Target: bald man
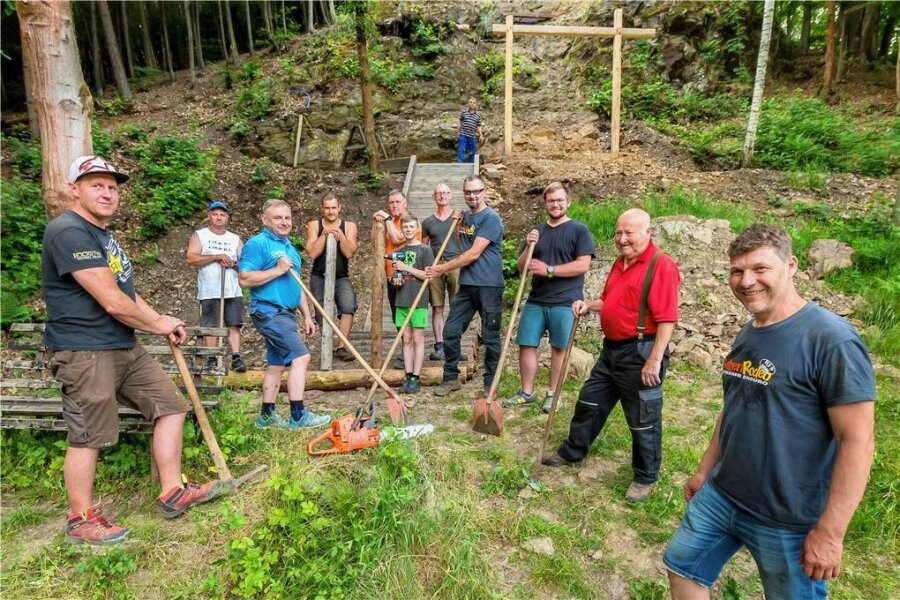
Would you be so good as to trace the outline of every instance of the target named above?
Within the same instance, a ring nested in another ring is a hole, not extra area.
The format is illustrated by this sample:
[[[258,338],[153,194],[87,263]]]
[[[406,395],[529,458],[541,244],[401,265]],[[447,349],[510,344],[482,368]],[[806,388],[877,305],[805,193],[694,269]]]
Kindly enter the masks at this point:
[[[600,297],[592,301],[575,301],[572,306],[573,314],[582,315],[590,311],[599,312],[604,341],[601,353],[579,395],[567,440],[556,451],[543,457],[543,465],[558,466],[579,463],[585,458],[617,402],[621,401],[632,439],[632,460],[633,480],[626,493],[626,500],[640,503],[650,495],[657,481],[661,460],[662,383],[668,366],[667,346],[678,318],[678,293],[681,277],[675,262],[653,244],[650,215],[641,209],[631,209],[621,214],[616,223],[615,243],[620,255],[614,263]]]
[[[429,280],[429,291],[432,310],[432,327],[435,338],[434,351],[429,355],[430,360],[445,360],[443,331],[445,323],[444,307],[451,302],[459,287],[459,270],[455,269]],[[435,257],[436,256],[453,223],[452,192],[447,184],[439,183],[433,189],[433,199],[436,207],[434,213],[422,221],[423,244],[429,244]],[[451,235],[442,258],[445,262],[458,257],[460,253],[458,235]]]

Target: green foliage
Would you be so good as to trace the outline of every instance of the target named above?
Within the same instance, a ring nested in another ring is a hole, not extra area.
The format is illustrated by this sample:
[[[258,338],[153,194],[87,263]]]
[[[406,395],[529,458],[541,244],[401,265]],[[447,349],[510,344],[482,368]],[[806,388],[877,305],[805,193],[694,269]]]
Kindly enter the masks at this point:
[[[273,84],[266,78],[255,80],[247,86],[242,86],[238,91],[235,104],[235,116],[240,119],[251,120],[259,120],[269,115],[274,109],[275,98],[273,92]]]
[[[668,586],[660,580],[647,577],[642,577],[633,581],[629,585],[630,598],[633,600],[666,600],[668,597]]]
[[[194,138],[169,136],[158,136],[150,139],[147,143],[134,146],[129,152],[138,160],[139,171],[134,175],[131,183],[133,203],[141,217],[139,232],[142,237],[147,238],[156,236],[204,207],[210,195],[215,172],[214,166],[216,153],[215,149],[204,151],[200,149],[198,140]]]
[[[410,40],[412,47],[412,53],[416,58],[427,59],[433,59],[442,54],[447,52],[449,48],[443,43],[443,39],[448,35],[447,27],[437,24],[431,23],[419,17],[413,25]]]
[[[263,193],[263,200],[280,199],[284,199],[285,193],[285,189],[280,186],[276,186],[265,189]]]
[[[250,133],[250,126],[246,120],[242,119],[235,119],[232,123],[229,129],[229,134],[235,141],[242,141]]]
[[[699,120],[703,121],[718,120],[738,115],[746,106],[746,99],[726,95],[673,89],[660,75],[655,79],[649,81],[639,80],[629,80],[622,85],[622,107],[636,118],[649,121],[662,120],[666,123],[687,123]],[[612,102],[612,79],[603,79],[598,88],[588,93],[587,106],[605,117],[610,117]]]
[[[111,597],[127,592],[126,577],[137,570],[137,562],[126,550],[120,547],[116,547],[100,554],[88,553],[75,565],[74,571],[81,577],[81,585],[85,591],[92,591],[105,597]]]
[[[241,82],[252,82],[258,80],[262,74],[263,70],[263,65],[261,59],[257,57],[247,61],[242,64],[239,70],[238,79]]]
[[[476,69],[484,82],[481,88],[481,98],[487,101],[492,96],[500,92],[504,85],[505,55],[496,51],[490,51],[476,59]],[[513,79],[523,85],[536,89],[540,87],[540,83],[535,74],[535,69],[533,65],[525,63],[521,56],[515,55],[513,59]]]
[[[133,101],[124,99],[119,96],[117,96],[110,100],[105,102],[95,100],[95,105],[97,112],[108,117],[116,116],[126,114],[130,114],[134,111]]]
[[[254,161],[250,178],[253,183],[259,184],[263,184],[269,181],[274,174],[275,166],[273,162],[265,156]]]
[[[60,434],[23,430],[4,430],[0,438],[3,460],[0,464],[0,488],[5,493],[15,490],[27,490],[34,493],[45,495],[49,493],[56,494],[62,492],[62,467],[64,455],[67,444]]]

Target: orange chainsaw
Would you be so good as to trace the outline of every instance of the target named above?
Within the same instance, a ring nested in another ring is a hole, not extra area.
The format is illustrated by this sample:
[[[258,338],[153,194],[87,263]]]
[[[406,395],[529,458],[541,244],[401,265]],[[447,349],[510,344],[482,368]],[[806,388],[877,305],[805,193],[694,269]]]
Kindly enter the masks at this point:
[[[376,446],[383,440],[392,439],[408,439],[431,433],[434,425],[429,424],[408,426],[399,428],[391,428],[387,431],[380,431],[375,424],[375,408],[374,403],[370,407],[371,411],[369,415],[364,414],[363,409],[359,409],[356,415],[347,415],[333,421],[329,429],[309,442],[307,446],[307,453],[311,456],[321,456],[340,453],[348,453],[353,451]],[[328,442],[330,446],[316,449]]]

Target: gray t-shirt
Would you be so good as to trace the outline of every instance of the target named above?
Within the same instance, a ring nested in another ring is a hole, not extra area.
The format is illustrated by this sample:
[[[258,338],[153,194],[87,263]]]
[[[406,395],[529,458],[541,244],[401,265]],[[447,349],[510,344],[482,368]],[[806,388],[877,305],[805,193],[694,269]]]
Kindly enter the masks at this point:
[[[454,222],[453,213],[446,220],[440,220],[434,215],[427,217],[422,223],[422,228],[424,235],[428,236],[430,248],[435,257]],[[458,239],[457,235],[451,235],[442,257],[442,262],[445,262],[456,257],[460,254]]]
[[[429,246],[420,244],[403,247],[397,250],[405,252],[405,263],[417,269],[423,270],[434,263],[434,256]],[[423,284],[423,281],[408,273],[403,273],[406,277],[403,285],[397,288],[395,304],[396,307],[411,307],[416,295]],[[429,296],[426,291],[419,300],[418,307],[427,309]]]
[[[724,409],[720,433],[720,456],[709,478],[716,489],[742,509],[766,523],[791,530],[805,531],[816,525],[823,509],[834,466],[836,446],[827,411],[832,406],[875,399],[874,373],[866,347],[852,327],[843,319],[809,301],[800,311],[784,320],[769,326],[755,328],[749,323],[739,332],[723,366]]]
[[[503,224],[498,214],[491,207],[486,207],[479,212],[474,214],[470,211],[464,211],[463,219],[459,226],[460,248],[461,253],[469,250],[477,237],[485,238],[490,242],[476,261],[461,269],[459,283],[465,285],[491,287],[503,287],[504,283],[502,265]]]
[[[133,300],[135,295],[132,264],[113,236],[106,230],[95,226],[74,212],[67,211],[49,223],[44,233],[42,251],[42,281],[48,317],[43,341],[52,350],[102,350],[132,348],[135,343],[134,330],[112,317],[72,276],[73,271],[108,266],[119,289]]]

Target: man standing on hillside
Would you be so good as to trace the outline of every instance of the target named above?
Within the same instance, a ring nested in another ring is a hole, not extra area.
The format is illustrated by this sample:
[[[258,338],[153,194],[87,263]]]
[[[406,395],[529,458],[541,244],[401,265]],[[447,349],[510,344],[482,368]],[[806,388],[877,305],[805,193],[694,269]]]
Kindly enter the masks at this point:
[[[485,203],[485,184],[479,176],[469,176],[464,180],[463,191],[469,210],[464,211],[458,228],[460,241],[460,255],[452,260],[426,268],[426,273],[429,278],[437,277],[455,269],[460,269],[459,288],[451,303],[450,311],[444,331],[446,358],[443,371],[443,382],[433,390],[436,396],[443,396],[460,389],[458,364],[460,359],[462,336],[477,311],[482,321],[482,338],[485,348],[484,382],[485,390],[490,387],[499,362],[503,285],[502,256],[503,224],[499,215]]]
[[[356,296],[349,277],[349,260],[356,253],[358,232],[356,223],[345,221],[340,217],[341,203],[338,197],[332,192],[327,192],[320,200],[321,219],[307,222],[307,251],[313,262],[310,281],[311,291],[320,304],[324,305],[326,258],[326,242],[329,235],[333,236],[337,244],[335,275],[334,299],[339,321],[340,331],[349,339],[357,304]],[[351,361],[355,359],[347,348],[343,347],[343,342],[338,341],[333,352],[334,357],[343,361]],[[316,315],[317,322],[320,328],[323,320],[321,315]]]
[[[288,238],[292,231],[292,213],[289,205],[282,200],[274,199],[264,203],[261,217],[264,229],[248,241],[244,248],[239,264],[239,279],[242,286],[251,288],[250,316],[255,327],[265,341],[267,352],[267,368],[264,376],[261,413],[255,421],[258,428],[274,427],[296,429],[322,426],[330,421],[330,415],[318,415],[306,408],[303,401],[307,368],[310,358],[308,349],[299,335],[296,314],[298,306],[304,318],[304,332],[308,337],[315,333],[315,324],[311,316],[306,298],[289,272],[293,268],[299,276],[302,260]],[[282,374],[288,366],[288,396],[290,404],[290,417],[287,421],[277,413],[275,403],[280,387]]]
[[[616,404],[620,399],[632,439],[632,460],[633,480],[624,497],[631,502],[642,502],[652,491],[658,478],[662,454],[662,384],[669,362],[667,346],[678,319],[678,293],[681,277],[675,262],[653,244],[650,215],[637,208],[623,212],[616,222],[615,243],[620,255],[614,263],[600,298],[587,302],[579,300],[572,304],[573,313],[584,314],[591,310],[599,313],[604,339],[601,353],[579,395],[568,438],[557,451],[544,456],[542,463],[553,467],[582,462]],[[653,268],[647,290],[647,272]]]
[[[468,101],[467,107],[461,112],[456,133],[458,143],[457,162],[461,163],[465,162],[470,163],[474,162],[474,157],[477,152],[477,143],[483,140],[482,126],[483,122],[481,115],[477,107],[477,100],[472,96]]]
[[[432,308],[432,326],[435,340],[434,351],[429,355],[430,360],[445,360],[444,341],[443,335],[445,323],[444,307],[446,301],[451,302],[459,286],[459,270],[455,269],[433,278],[428,281],[430,301]],[[433,190],[433,197],[436,207],[436,211],[422,222],[423,243],[430,245],[432,253],[436,256],[453,223],[453,211],[451,207],[452,193],[446,184],[442,183],[435,186]],[[459,235],[451,235],[441,260],[446,262],[459,256]]]
[[[570,192],[563,183],[553,182],[545,188],[542,196],[549,219],[538,227],[530,231],[525,241],[536,244],[530,266],[532,286],[520,318],[516,341],[519,346],[519,368],[521,376],[521,387],[514,397],[503,401],[504,406],[521,406],[539,401],[534,389],[534,381],[538,366],[538,348],[544,332],[548,332],[551,349],[550,390],[554,390],[561,375],[562,364],[574,319],[571,304],[583,298],[584,274],[588,271],[595,250],[590,232],[584,224],[569,218],[567,214],[570,202]],[[553,391],[548,391],[544,398],[543,411],[549,413],[553,400]],[[518,259],[519,273],[524,271],[527,251],[523,248]]]
[[[800,296],[792,281],[798,265],[788,233],[776,227],[755,223],[736,237],[729,246],[731,291],[753,317],[738,334],[723,365],[724,405],[697,473],[684,484],[687,511],[664,556],[674,599],[709,599],[709,591],[725,563],[744,545],[756,560],[766,598],[826,599],[826,581],[839,575],[844,537],[850,521],[864,493],[874,453],[874,375],[867,348],[847,321]]]
[[[67,539],[73,543],[112,544],[124,540],[130,530],[112,523],[102,515],[101,506],[93,503],[93,489],[99,450],[118,443],[118,402],[136,409],[154,425],[151,453],[158,467],[162,492],[157,500],[165,518],[175,518],[191,506],[215,498],[224,488],[217,479],[203,485],[182,482],[180,459],[185,416],[190,407],[172,381],[135,338],[135,329],[166,337],[179,346],[187,337],[180,319],[155,312],[135,291],[132,263],[107,228],[119,205],[119,186],[129,179],[112,164],[97,156],[81,156],[70,165],[68,189],[72,208],[50,222],[45,230],[42,248],[42,280],[47,310],[47,323],[43,341],[49,350],[51,372],[62,385],[62,399],[68,434],[68,445],[63,470],[70,511],[67,522]]]
[[[207,210],[207,227],[194,232],[190,239],[186,254],[187,265],[199,267],[197,279],[197,295],[201,308],[200,326],[205,327],[219,327],[220,311],[224,300],[224,325],[229,328],[228,339],[232,357],[231,369],[240,373],[247,370],[240,354],[241,333],[244,311],[243,299],[236,268],[243,244],[237,235],[227,230],[229,215],[227,204],[218,200],[209,204]],[[215,336],[204,336],[204,344],[208,347],[216,347]],[[210,355],[207,366],[215,366],[216,358]]]

